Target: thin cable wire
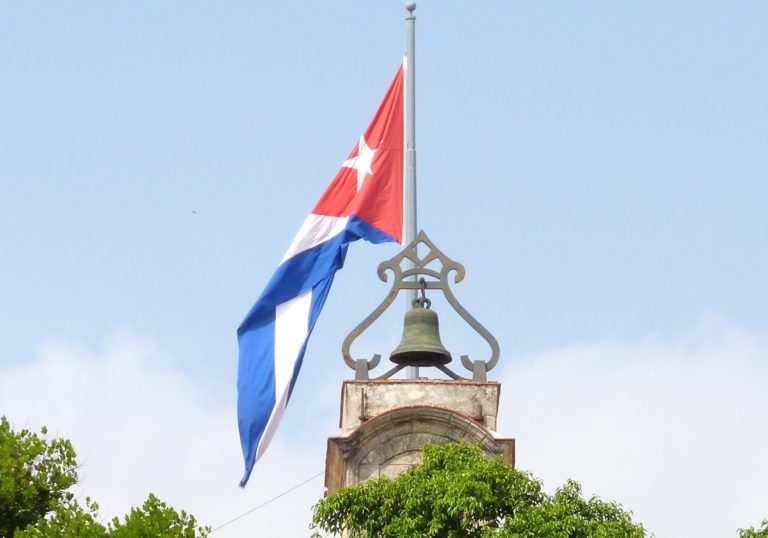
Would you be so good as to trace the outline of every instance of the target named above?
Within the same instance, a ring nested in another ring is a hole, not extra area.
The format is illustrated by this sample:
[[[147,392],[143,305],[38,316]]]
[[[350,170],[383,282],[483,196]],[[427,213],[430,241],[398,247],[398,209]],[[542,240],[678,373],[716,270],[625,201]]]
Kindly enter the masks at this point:
[[[296,485],[272,498],[249,510],[224,523],[211,530],[211,534],[261,508],[273,502],[287,494],[310,482],[316,478],[324,474],[324,470]]]

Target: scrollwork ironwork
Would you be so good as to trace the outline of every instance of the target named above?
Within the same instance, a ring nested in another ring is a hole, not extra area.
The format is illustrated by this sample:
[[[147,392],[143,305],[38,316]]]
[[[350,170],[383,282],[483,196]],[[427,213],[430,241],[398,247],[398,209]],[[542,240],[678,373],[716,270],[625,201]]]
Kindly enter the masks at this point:
[[[414,240],[394,257],[379,264],[376,272],[383,282],[388,282],[388,272],[392,273],[393,279],[392,286],[383,301],[360,323],[348,334],[342,345],[342,355],[346,364],[355,371],[355,379],[370,379],[370,372],[380,364],[381,355],[375,353],[370,359],[353,358],[350,352],[351,345],[394,301],[401,290],[441,290],[450,305],[489,345],[491,353],[487,360],[471,360],[468,355],[461,355],[461,364],[472,373],[471,379],[479,381],[487,381],[487,372],[495,367],[499,358],[499,346],[494,336],[468,312],[457,300],[450,287],[449,278],[452,272],[455,285],[464,279],[465,270],[463,265],[449,258],[433,244],[424,231],[420,231]],[[468,379],[457,374],[446,366],[435,366],[454,380]],[[404,365],[397,365],[374,379],[386,379],[403,369]],[[419,256],[418,249],[421,245],[427,249],[425,256]],[[428,266],[436,261],[440,263],[439,270]],[[409,266],[403,269],[403,265],[406,260],[410,261]]]

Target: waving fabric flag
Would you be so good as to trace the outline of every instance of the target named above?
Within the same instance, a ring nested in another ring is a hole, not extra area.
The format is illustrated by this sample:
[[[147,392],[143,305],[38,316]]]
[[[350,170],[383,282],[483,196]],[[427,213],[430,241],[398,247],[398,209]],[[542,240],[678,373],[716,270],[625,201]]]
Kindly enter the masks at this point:
[[[263,455],[283,415],[301,365],[308,340],[328,293],[336,271],[342,267],[348,244],[361,238],[374,243],[393,241],[402,243],[403,217],[403,168],[404,144],[403,69],[401,65],[371,123],[356,144],[331,183],[301,227],[272,278],[238,329],[239,353],[238,392],[238,423],[245,464],[245,473],[240,485],[245,485],[257,460]]]

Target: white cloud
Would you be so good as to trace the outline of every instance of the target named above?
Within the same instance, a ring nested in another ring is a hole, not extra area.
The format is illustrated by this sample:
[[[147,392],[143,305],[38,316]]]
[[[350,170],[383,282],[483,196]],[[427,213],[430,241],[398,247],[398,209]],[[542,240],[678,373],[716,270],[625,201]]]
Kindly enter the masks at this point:
[[[37,428],[48,424],[50,433],[72,439],[82,465],[78,495],[90,496],[99,502],[104,519],[126,513],[130,507],[141,504],[150,491],[176,508],[192,512],[202,523],[217,526],[299,483],[324,468],[325,433],[313,427],[297,435],[304,444],[289,447],[279,439],[259,463],[245,491],[236,486],[242,473],[242,460],[236,429],[234,389],[227,405],[217,404],[184,374],[167,369],[160,353],[150,344],[128,335],[112,337],[96,353],[62,344],[45,344],[36,358],[22,365],[0,371],[0,408],[17,427]],[[313,503],[322,495],[322,477],[213,534],[221,538],[251,535],[257,530],[273,536],[306,536]]]
[[[535,472],[550,490],[572,477],[583,484],[588,493],[619,501],[660,538],[685,536],[710,537],[737,536],[736,528],[757,524],[768,515],[768,465],[764,464],[768,448],[766,417],[768,410],[768,346],[762,336],[747,333],[713,319],[685,335],[672,339],[648,338],[632,342],[607,341],[565,347],[509,362],[503,376],[500,432],[517,438],[518,467]]]
[[[659,538],[736,536],[736,528],[755,524],[768,515],[768,467],[764,461],[768,443],[765,415],[768,408],[768,347],[765,338],[713,321],[677,338],[648,338],[635,341],[607,341],[568,346],[525,357],[504,357],[498,378],[503,382],[499,432],[517,438],[518,466],[543,478],[549,490],[571,477],[583,483],[586,492],[621,502]],[[339,390],[316,391],[313,409],[293,409],[264,459],[259,462],[246,490],[236,486],[243,468],[235,423],[235,394],[217,395],[206,391],[206,385],[166,366],[172,363],[150,341],[124,334],[111,337],[98,350],[83,350],[60,342],[42,346],[37,356],[20,365],[0,367],[0,410],[18,426],[37,428],[45,423],[52,432],[72,439],[83,464],[80,493],[97,499],[105,517],[123,514],[152,491],[178,509],[183,508],[214,527],[258,505],[323,470],[326,436],[335,435],[337,416],[318,417],[317,409],[329,415],[337,411]],[[213,537],[266,536],[307,536],[311,506],[322,493],[322,477],[215,533]]]

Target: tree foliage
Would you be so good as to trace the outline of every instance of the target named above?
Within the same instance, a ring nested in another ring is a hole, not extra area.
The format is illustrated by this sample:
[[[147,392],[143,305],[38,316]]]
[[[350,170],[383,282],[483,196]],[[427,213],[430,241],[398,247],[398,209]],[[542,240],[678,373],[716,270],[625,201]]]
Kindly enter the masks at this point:
[[[100,521],[97,504],[88,497],[82,505],[69,490],[78,480],[76,454],[69,440],[63,439],[48,440],[45,427],[39,435],[25,429],[15,432],[5,417],[0,417],[0,538],[204,538],[211,530],[207,527],[200,527],[194,517],[183,511],[179,513],[151,493],[140,508],[134,508],[122,519],[114,518],[105,525]]]
[[[768,519],[764,520],[759,528],[750,527],[746,529],[739,529],[739,538],[768,538]]]
[[[12,538],[104,538],[108,535],[106,528],[99,522],[98,511],[98,505],[86,497],[84,507],[77,500],[56,506],[53,511],[37,521],[15,531]]]
[[[14,431],[4,415],[0,420],[0,537],[11,537],[15,529],[25,527],[36,522],[58,507],[67,506],[72,500],[72,493],[67,491],[78,480],[76,457],[75,452],[69,440],[55,439],[49,441],[45,438],[47,431],[43,428],[40,436],[26,429]]]
[[[312,526],[327,532],[340,533],[346,529],[351,536],[361,538],[414,536],[456,538],[462,537],[549,538],[641,538],[646,535],[642,525],[632,522],[631,514],[615,503],[602,501],[595,497],[583,499],[578,483],[569,481],[551,496],[543,492],[541,483],[530,475],[503,463],[500,458],[486,458],[479,447],[466,444],[425,445],[423,463],[410,468],[393,480],[383,477],[337,491],[314,506]]]
[[[151,493],[141,508],[133,508],[127,516],[121,521],[117,518],[112,519],[108,527],[108,537],[113,538],[128,538],[142,536],[157,538],[194,538],[207,536],[210,531],[208,527],[202,528],[198,527],[195,517],[184,512],[178,513]]]

